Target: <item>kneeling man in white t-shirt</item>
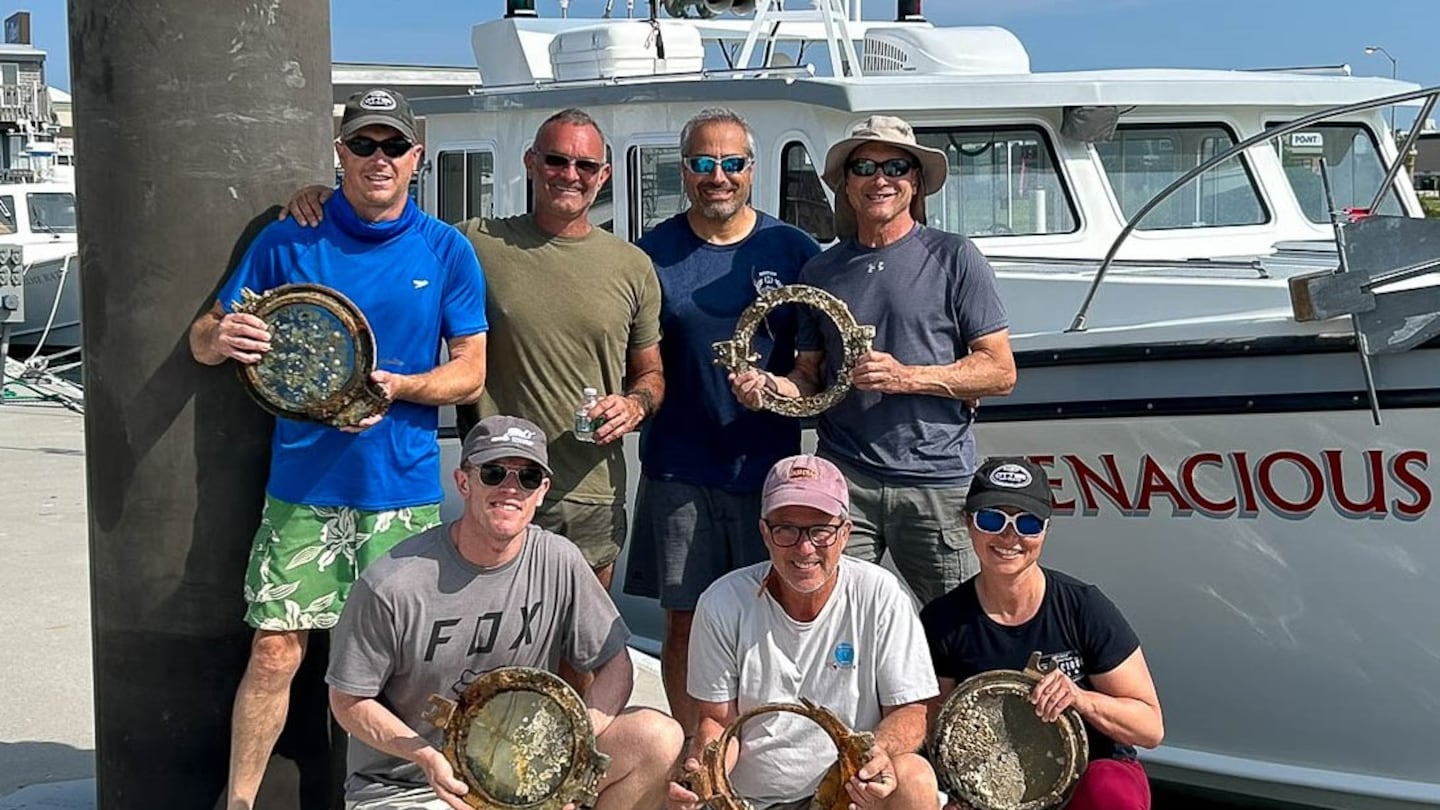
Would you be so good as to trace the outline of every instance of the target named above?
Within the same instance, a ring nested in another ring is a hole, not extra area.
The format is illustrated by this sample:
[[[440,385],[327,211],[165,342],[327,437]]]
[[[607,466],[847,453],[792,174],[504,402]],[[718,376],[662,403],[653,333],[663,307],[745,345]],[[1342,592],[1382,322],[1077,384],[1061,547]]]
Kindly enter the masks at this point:
[[[700,752],[743,712],[763,703],[809,700],[832,711],[852,730],[873,732],[876,742],[866,765],[844,786],[853,807],[938,810],[936,778],[929,764],[917,753],[927,730],[924,702],[939,692],[921,625],[910,597],[890,571],[842,554],[851,532],[847,484],[831,462],[812,456],[793,456],[776,463],[763,486],[761,531],[771,560],[731,572],[715,582],[701,595],[694,618],[689,655],[688,693],[699,702],[700,720],[683,769],[698,771]],[[816,752],[834,749],[824,731],[807,717],[779,712],[745,724],[730,777],[733,789],[755,807],[773,810],[807,807],[831,762]],[[679,783],[669,785],[670,810],[696,810],[700,798]]]

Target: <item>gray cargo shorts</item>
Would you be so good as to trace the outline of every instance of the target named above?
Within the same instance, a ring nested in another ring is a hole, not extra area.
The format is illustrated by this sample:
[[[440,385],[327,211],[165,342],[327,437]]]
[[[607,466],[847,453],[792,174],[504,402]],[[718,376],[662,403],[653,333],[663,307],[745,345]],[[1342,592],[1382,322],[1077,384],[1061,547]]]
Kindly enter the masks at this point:
[[[926,487],[910,485],[889,485],[837,462],[848,483],[851,519],[855,525],[844,553],[875,563],[888,551],[898,571],[923,606],[978,573],[979,563],[969,539],[964,513],[964,505],[968,487]]]

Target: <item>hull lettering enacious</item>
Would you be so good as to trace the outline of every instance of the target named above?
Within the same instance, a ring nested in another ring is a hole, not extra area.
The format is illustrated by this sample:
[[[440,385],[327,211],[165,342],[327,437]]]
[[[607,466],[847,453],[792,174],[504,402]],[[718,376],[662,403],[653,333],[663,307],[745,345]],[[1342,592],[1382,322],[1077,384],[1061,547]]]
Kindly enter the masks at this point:
[[[1050,472],[1057,514],[1094,516],[1110,509],[1124,516],[1143,517],[1168,507],[1171,517],[1252,518],[1264,510],[1288,519],[1305,519],[1326,506],[1344,518],[1415,520],[1427,513],[1433,500],[1433,488],[1425,476],[1430,464],[1427,450],[1389,451],[1328,449],[1315,453],[1281,449],[1266,453],[1202,451],[1176,459],[1159,459],[1147,453],[1132,460],[1111,452],[1088,457],[1075,454],[1030,456]]]

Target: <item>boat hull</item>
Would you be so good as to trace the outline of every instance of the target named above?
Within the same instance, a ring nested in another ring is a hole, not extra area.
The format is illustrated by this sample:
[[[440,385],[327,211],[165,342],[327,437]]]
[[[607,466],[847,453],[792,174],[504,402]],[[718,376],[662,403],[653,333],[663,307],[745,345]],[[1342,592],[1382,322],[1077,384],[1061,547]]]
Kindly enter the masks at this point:
[[[12,330],[12,343],[19,346],[41,346],[45,349],[65,349],[81,345],[79,264],[73,252],[36,261],[31,264],[25,278],[25,319]],[[46,331],[47,322],[51,327]]]
[[[1068,353],[1052,349],[1019,352],[1021,383],[1012,397],[983,403],[977,433],[981,452],[1032,455],[1053,474],[1058,508],[1044,554],[1046,564],[1102,587],[1137,629],[1164,706],[1168,738],[1162,749],[1144,754],[1158,777],[1209,788],[1336,808],[1398,808],[1440,803],[1440,631],[1440,547],[1430,514],[1440,478],[1433,465],[1440,451],[1440,348],[1375,358],[1383,424],[1373,425],[1356,358],[1341,335],[1313,332],[1280,339],[1165,348],[1151,344]],[[657,603],[616,593],[616,600],[643,648],[655,651],[664,629]],[[632,446],[626,461],[638,471]]]

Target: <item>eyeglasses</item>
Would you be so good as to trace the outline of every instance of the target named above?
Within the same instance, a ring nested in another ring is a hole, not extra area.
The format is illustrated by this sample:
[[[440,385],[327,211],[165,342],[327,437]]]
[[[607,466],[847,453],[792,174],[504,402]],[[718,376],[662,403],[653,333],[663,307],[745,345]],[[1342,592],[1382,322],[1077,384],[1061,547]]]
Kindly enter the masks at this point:
[[[1041,518],[1031,513],[1024,512],[1013,515],[997,509],[979,509],[972,514],[972,524],[980,531],[990,534],[1001,534],[1008,527],[1013,527],[1016,534],[1025,538],[1035,537],[1043,533],[1048,523],[1048,519]]]
[[[402,137],[391,138],[380,142],[367,137],[354,137],[343,142],[347,149],[358,157],[370,157],[378,147],[387,158],[398,158],[404,155],[414,148],[414,143]]]
[[[500,486],[512,472],[516,479],[521,488],[528,491],[533,491],[539,488],[547,476],[545,472],[541,467],[532,465],[516,468],[512,468],[496,463],[486,463],[478,466],[479,478],[482,484],[491,487]]]
[[[555,169],[563,169],[573,165],[579,173],[592,176],[598,173],[604,166],[604,162],[586,158],[574,158],[564,155],[552,153],[546,153],[541,156],[545,166]]]
[[[896,178],[904,176],[916,168],[917,162],[907,158],[893,158],[881,161],[865,158],[850,160],[846,165],[847,170],[852,174],[859,177],[871,177],[878,171],[887,177]]]
[[[762,520],[769,530],[773,544],[783,548],[797,546],[802,536],[818,549],[831,546],[837,539],[840,530],[846,523],[832,524],[820,524],[807,526],[773,523],[767,520]]]
[[[751,160],[747,155],[732,155],[719,158],[707,155],[685,156],[683,163],[686,168],[693,173],[701,175],[712,175],[718,165],[723,173],[730,175],[742,173],[749,167]]]

